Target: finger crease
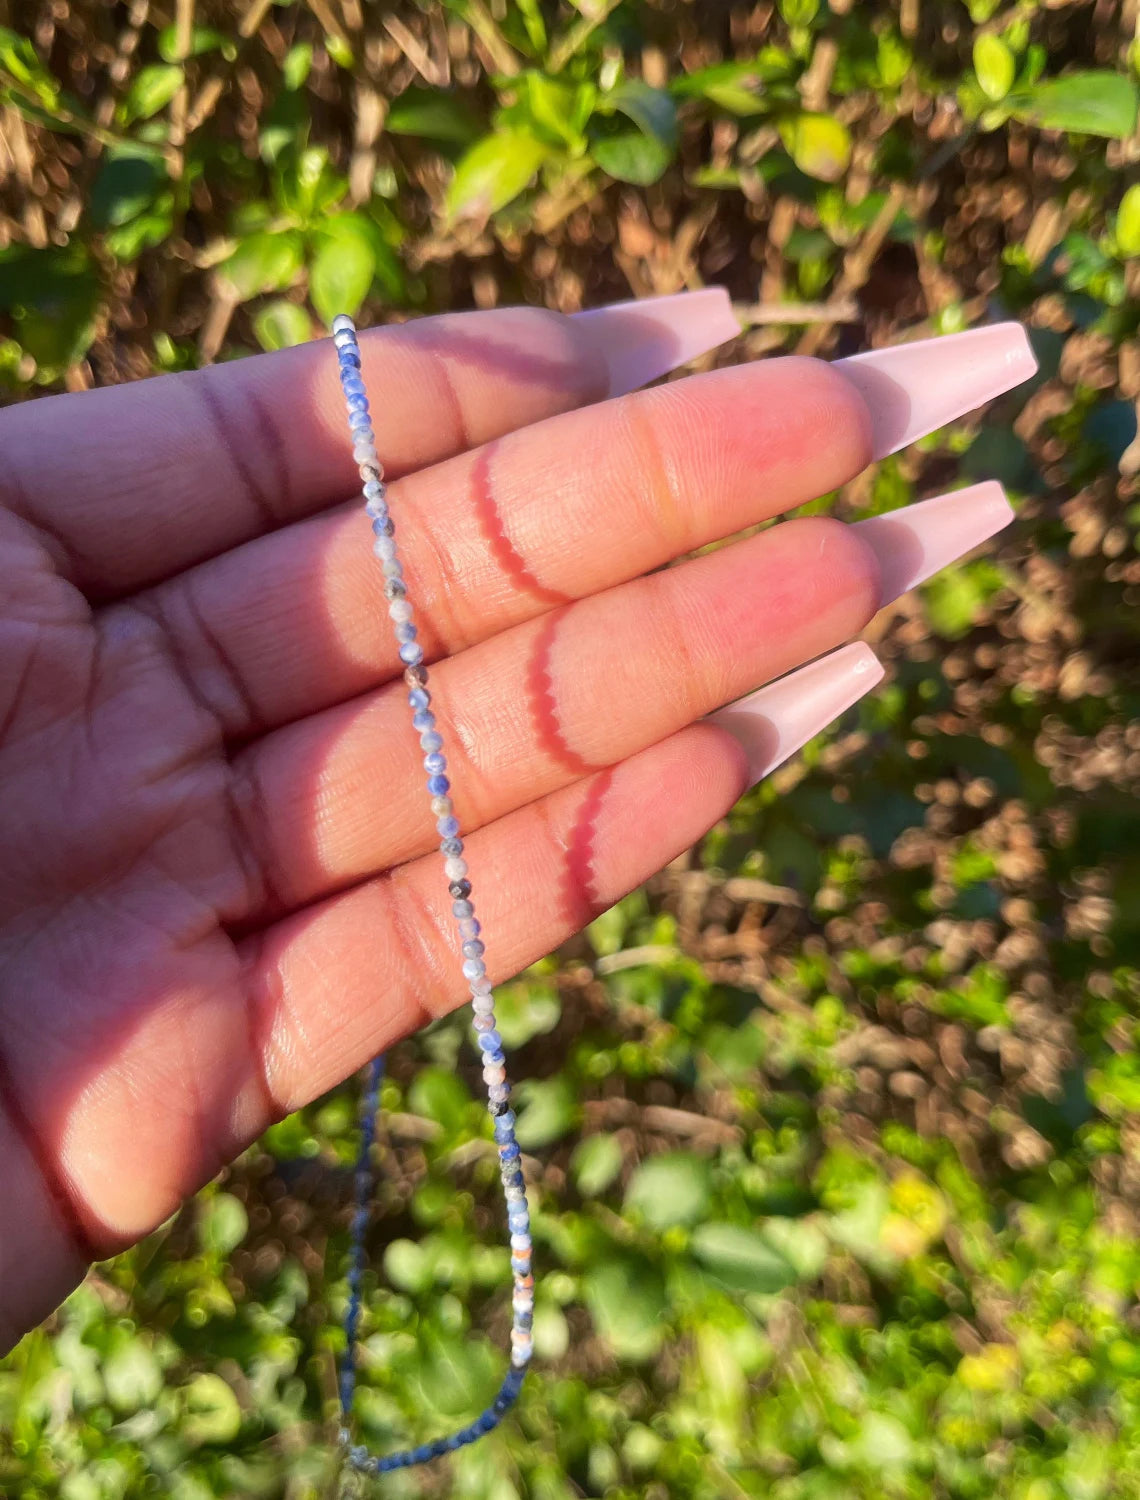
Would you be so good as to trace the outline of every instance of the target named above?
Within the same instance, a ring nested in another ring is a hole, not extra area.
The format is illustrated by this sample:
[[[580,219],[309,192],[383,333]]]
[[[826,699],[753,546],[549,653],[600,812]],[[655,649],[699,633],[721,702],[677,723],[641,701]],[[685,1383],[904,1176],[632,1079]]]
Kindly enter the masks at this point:
[[[397,869],[380,874],[381,889],[387,888],[392,933],[411,980],[411,990],[424,1022],[438,1020],[454,1008],[439,956],[449,948],[448,936],[443,931],[436,908],[417,892],[411,879]],[[418,987],[415,982],[418,976],[423,976],[423,982]]]
[[[227,455],[243,490],[263,529],[274,530],[281,524],[281,515],[271,498],[270,490],[262,484],[260,476],[261,466],[248,460],[242,435],[248,424],[233,421],[229,409],[207,380],[195,385],[216,439]],[[242,398],[253,428],[258,432],[261,453],[276,465],[283,443],[268,410],[252,392],[244,392]]]

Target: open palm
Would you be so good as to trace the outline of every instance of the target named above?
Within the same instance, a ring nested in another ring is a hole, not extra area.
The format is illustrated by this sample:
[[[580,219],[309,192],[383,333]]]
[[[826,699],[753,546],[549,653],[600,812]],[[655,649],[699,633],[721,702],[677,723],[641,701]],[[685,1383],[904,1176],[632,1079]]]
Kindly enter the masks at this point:
[[[54,1307],[89,1264],[144,1235],[276,1118],[326,1090],[379,1049],[465,997],[417,748],[346,437],[332,345],[327,341],[218,368],[18,406],[0,416],[0,846],[4,851],[0,906],[0,1344],[7,1345]],[[671,560],[838,486],[869,461],[872,426],[856,388],[824,363],[782,359],[700,375],[635,395],[622,392],[692,351],[628,308],[568,319],[527,309],[456,316],[363,335],[364,361],[412,598],[417,608],[495,980],[534,960],[701,835],[739,796],[749,771],[739,744],[699,716],[857,633],[880,602],[876,552],[854,529],[826,519],[795,521],[665,570]],[[720,342],[728,304],[705,305],[711,337]]]

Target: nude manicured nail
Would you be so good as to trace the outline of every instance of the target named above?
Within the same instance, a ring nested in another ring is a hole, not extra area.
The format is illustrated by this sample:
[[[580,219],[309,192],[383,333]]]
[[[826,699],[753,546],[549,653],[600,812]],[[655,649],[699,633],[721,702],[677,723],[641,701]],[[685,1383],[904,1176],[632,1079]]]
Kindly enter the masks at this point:
[[[722,727],[737,739],[747,754],[752,784],[764,778],[882,680],[884,669],[869,647],[858,641],[845,646],[709,716],[709,721]]]
[[[1024,326],[1015,322],[1006,322],[942,337],[903,344],[837,360],[833,366],[858,388],[871,413],[873,458],[880,459],[1024,382],[1038,370]]]
[[[881,605],[887,604],[966,553],[1008,525],[1015,515],[999,482],[988,481],[856,523],[854,528],[872,546],[880,562]]]
[[[605,358],[610,374],[610,397],[627,393],[665,374],[738,335],[741,327],[732,311],[729,296],[723,288],[715,287],[697,291],[622,302],[573,315],[577,321],[587,323]]]

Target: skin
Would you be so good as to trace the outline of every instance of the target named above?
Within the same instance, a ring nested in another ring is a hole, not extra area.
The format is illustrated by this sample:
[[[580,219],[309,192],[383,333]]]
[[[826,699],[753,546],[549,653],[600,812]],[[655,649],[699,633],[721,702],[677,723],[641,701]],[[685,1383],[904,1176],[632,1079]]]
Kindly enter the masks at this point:
[[[26,403],[0,415],[0,1030],[0,1347],[7,1348],[53,1309],[87,1269],[151,1231],[274,1120],[319,1095],[392,1042],[467,998],[415,740],[347,441],[331,345],[326,342],[200,372]],[[605,402],[606,371],[584,325],[530,309],[442,318],[363,335],[364,372],[446,751],[492,978],[501,981],[545,953],[692,843],[730,807],[748,781],[741,747],[699,717],[858,633],[878,604],[876,559],[852,529],[830,519],[795,520],[666,569],[663,565],[838,486],[869,462],[869,418],[857,393],[824,363],[791,359],[733,368]]]

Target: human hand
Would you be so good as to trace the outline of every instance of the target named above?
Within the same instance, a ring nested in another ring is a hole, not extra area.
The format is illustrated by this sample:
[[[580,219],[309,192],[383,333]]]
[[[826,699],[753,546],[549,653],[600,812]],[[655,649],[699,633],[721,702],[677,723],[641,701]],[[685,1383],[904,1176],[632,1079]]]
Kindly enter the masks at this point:
[[[0,416],[0,848],[0,1156],[6,1212],[0,1228],[0,1349],[36,1324],[99,1259],[145,1235],[275,1119],[315,1097],[389,1043],[465,998],[415,739],[343,420],[333,347],[326,341],[205,371],[16,406]],[[695,840],[755,781],[875,681],[874,658],[857,647],[707,721],[701,716],[853,637],[884,602],[1005,524],[1010,510],[992,485],[853,527],[822,518],[796,520],[661,572],[663,564],[839,486],[876,457],[946,422],[1032,373],[1024,335],[1009,325],[838,365],[789,358],[733,368],[623,395],[736,330],[722,293],[706,293],[567,318],[525,309],[439,318],[362,335],[362,351],[399,539],[427,658],[495,980],[534,961]]]

